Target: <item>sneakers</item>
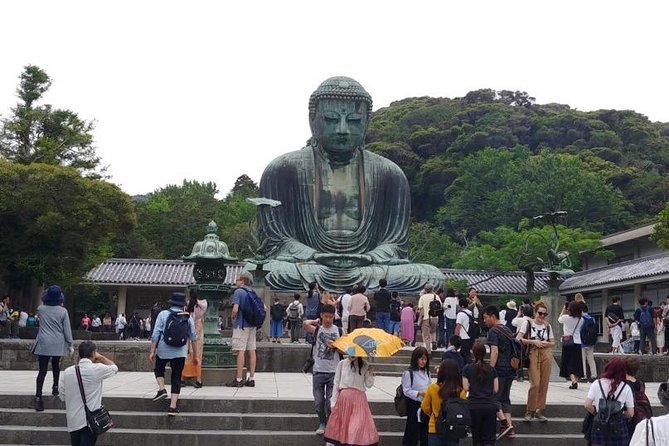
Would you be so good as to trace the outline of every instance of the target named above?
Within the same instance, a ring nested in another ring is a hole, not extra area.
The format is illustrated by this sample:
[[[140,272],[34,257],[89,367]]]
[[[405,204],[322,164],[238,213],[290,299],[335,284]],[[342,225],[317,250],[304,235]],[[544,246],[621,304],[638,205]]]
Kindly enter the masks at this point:
[[[325,424],[319,424],[319,425],[316,431],[315,430],[316,435],[323,435],[325,431]]]
[[[59,390],[58,386],[54,385],[52,388],[52,395],[54,396],[58,396],[59,394]]]
[[[179,414],[180,413],[178,408],[174,408],[170,407],[169,409],[168,407],[167,415],[170,416],[175,416]]]
[[[195,381],[193,385],[194,388],[202,388],[203,385],[202,382],[199,381]]]
[[[35,405],[35,410],[38,412],[44,411],[44,405],[43,401],[41,397],[36,397],[34,407]]]
[[[538,420],[542,422],[547,422],[548,420],[548,418],[539,411],[537,410],[534,415],[534,417]]]
[[[162,389],[157,392],[156,396],[153,397],[152,401],[157,401],[162,399],[167,398],[167,394],[166,389]]]
[[[511,425],[510,429],[506,435],[507,437],[511,439],[516,438],[516,432],[514,427],[512,426]]]
[[[245,383],[243,382],[245,381],[238,381],[235,379],[233,379],[233,380],[225,384],[226,387],[243,387]]]
[[[501,425],[499,431],[499,432],[496,438],[496,441],[501,439],[502,437],[506,436],[510,436],[509,433],[514,430],[513,426],[507,424],[505,425]],[[514,431],[514,435],[515,437],[515,433]]]
[[[574,383],[572,383],[569,387],[569,389],[575,390],[573,389],[578,389],[578,383],[576,382]]]
[[[534,414],[530,412],[526,412],[525,416],[524,417],[524,421],[529,422],[533,420]]]
[[[255,387],[255,380],[253,379],[247,379],[244,385],[248,387]]]

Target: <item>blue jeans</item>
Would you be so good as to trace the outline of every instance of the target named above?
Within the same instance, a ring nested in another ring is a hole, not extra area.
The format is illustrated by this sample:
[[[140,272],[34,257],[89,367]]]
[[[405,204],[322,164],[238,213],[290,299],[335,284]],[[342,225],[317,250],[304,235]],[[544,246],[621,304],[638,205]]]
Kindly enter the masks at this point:
[[[327,373],[313,372],[312,386],[316,412],[317,412],[319,419],[319,423],[324,425],[326,424],[330,414],[330,403],[334,382],[334,373]]]
[[[400,329],[400,321],[394,321],[390,320],[388,323],[388,332],[392,334],[397,333],[399,333]]]
[[[455,328],[456,324],[456,320],[454,319],[445,318],[445,343],[448,344],[448,341],[452,335],[454,335]]]
[[[273,338],[278,338],[282,336],[283,334],[283,320],[277,320],[279,321],[271,320],[271,324],[270,337]]]
[[[450,439],[438,434],[428,433],[428,446],[459,446],[459,439]]]
[[[376,327],[384,330],[391,333],[393,333],[388,330],[390,329],[389,325],[390,321],[390,312],[378,312],[377,310],[376,315]]]

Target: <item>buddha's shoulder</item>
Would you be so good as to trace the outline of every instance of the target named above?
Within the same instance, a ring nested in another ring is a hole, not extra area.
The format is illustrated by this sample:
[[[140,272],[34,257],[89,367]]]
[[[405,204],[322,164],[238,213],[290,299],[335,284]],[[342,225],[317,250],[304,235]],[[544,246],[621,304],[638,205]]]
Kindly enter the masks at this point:
[[[392,173],[404,176],[402,169],[395,163],[389,159],[368,150],[363,151],[366,164],[371,164],[381,168]]]
[[[266,169],[274,169],[297,165],[303,163],[306,158],[311,156],[312,150],[310,147],[304,147],[301,149],[285,153],[275,158],[267,165]]]

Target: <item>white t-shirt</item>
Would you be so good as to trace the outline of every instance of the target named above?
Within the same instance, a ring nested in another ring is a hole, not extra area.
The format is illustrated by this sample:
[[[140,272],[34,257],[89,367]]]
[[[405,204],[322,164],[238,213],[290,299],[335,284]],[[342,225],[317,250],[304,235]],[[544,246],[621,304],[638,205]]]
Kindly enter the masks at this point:
[[[588,392],[587,398],[592,400],[593,405],[596,411],[599,405],[599,400],[606,397],[610,390],[611,386],[611,380],[604,378],[600,378],[592,383]],[[634,400],[633,393],[629,385],[621,382],[616,389],[614,396],[621,395],[616,399],[623,403],[624,408],[634,408]],[[601,382],[604,395],[602,395],[598,382]],[[624,384],[624,388],[621,392],[621,388]]]
[[[468,332],[470,324],[470,317],[472,314],[470,310],[463,310],[457,313],[456,322],[456,327],[459,323],[461,325],[461,329],[459,335],[461,339],[470,339]]]
[[[426,293],[421,296],[418,303],[418,307],[422,313],[422,317],[425,319],[434,316],[429,316],[429,306],[432,301],[436,299],[441,305],[441,300],[437,294],[431,293]]]
[[[342,318],[348,318],[349,316],[348,306],[351,298],[351,294],[346,293],[342,295],[341,295],[339,299],[338,298],[342,311]]]
[[[629,445],[646,445],[646,431],[648,425],[648,446],[659,446],[669,444],[669,414],[664,416],[653,417],[649,420],[652,422],[652,429],[645,419],[643,420],[637,425]]]
[[[523,321],[517,332],[522,333],[523,337],[527,331],[528,327],[527,326],[529,320],[531,324],[531,330],[528,335],[528,339],[533,340],[551,341],[554,340],[554,332],[550,324],[545,324],[540,325],[536,323],[533,319]]]
[[[456,319],[457,313],[458,299],[455,297],[446,297],[443,304],[444,310],[444,316],[449,319]],[[450,305],[450,308],[447,307]]]
[[[575,344],[581,344],[581,339],[580,330],[583,322],[583,318],[573,317],[567,314],[562,314],[558,319],[559,323],[563,324],[563,335],[572,335]]]
[[[25,311],[21,311],[20,313],[18,322],[18,326],[22,328],[26,327],[27,323],[28,315]]]

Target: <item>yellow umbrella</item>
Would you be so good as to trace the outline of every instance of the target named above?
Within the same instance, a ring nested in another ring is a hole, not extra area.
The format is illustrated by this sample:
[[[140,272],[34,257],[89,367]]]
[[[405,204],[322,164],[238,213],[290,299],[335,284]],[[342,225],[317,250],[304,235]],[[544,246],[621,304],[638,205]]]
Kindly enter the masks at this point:
[[[390,357],[403,347],[403,341],[398,337],[388,333],[381,329],[375,328],[359,328],[350,333],[335,340],[333,346],[342,352],[350,356],[363,357]]]

